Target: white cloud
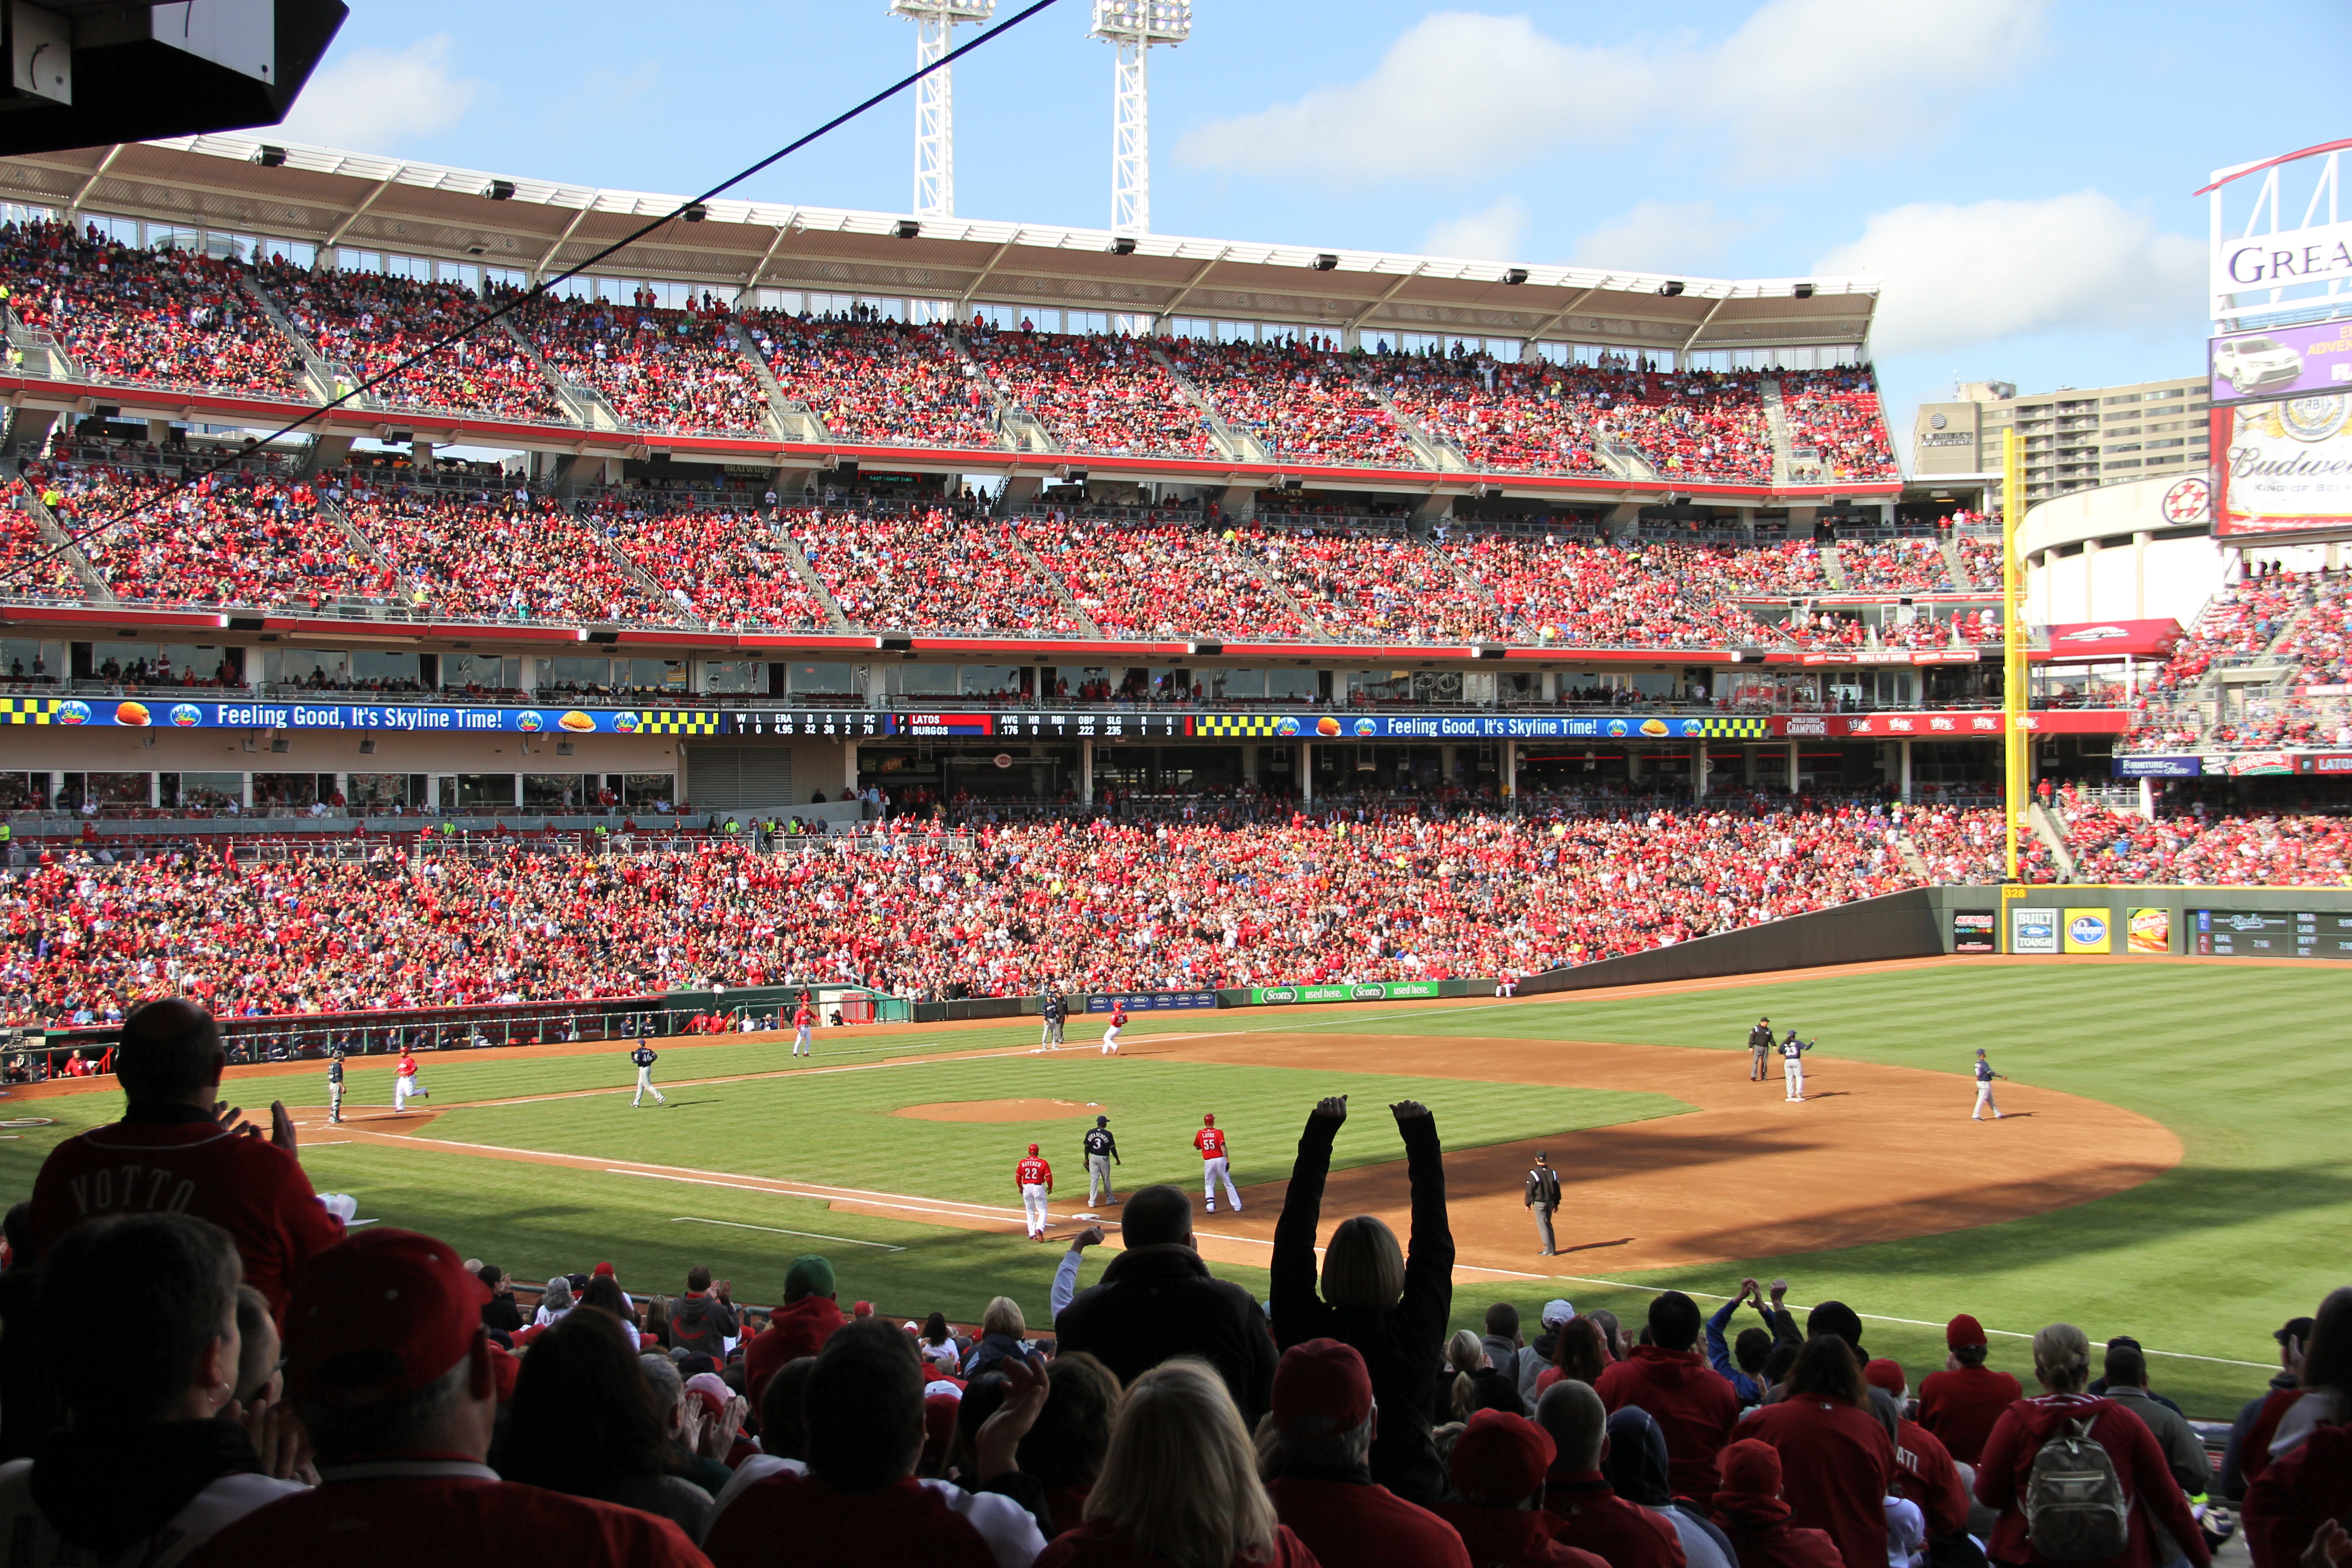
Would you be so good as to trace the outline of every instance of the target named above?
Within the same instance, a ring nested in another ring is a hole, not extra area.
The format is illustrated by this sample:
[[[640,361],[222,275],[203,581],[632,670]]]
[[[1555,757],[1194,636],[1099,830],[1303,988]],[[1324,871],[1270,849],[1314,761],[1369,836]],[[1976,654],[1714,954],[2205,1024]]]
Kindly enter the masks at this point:
[[[1720,216],[1711,202],[1673,203],[1645,199],[1626,214],[1601,225],[1579,239],[1570,258],[1572,265],[1631,271],[1699,270],[1723,254],[1728,241],[1752,226]]]
[[[484,84],[453,75],[448,58],[453,46],[449,35],[435,33],[398,51],[363,47],[330,61],[312,75],[283,125],[290,139],[331,146],[383,151],[410,137],[428,135],[454,127],[467,113]]]
[[[1296,174],[1357,181],[1414,178],[1521,164],[1568,148],[1588,148],[1635,137],[1692,140],[1714,150],[1746,178],[1785,177],[1858,156],[1881,156],[1938,132],[1975,92],[1999,83],[2037,47],[2051,0],[1982,0],[1932,9],[1867,0],[1766,0],[1728,38],[1706,43],[1686,34],[1623,45],[1589,46],[1563,42],[1540,32],[1528,16],[1437,11],[1409,28],[1362,80],[1315,89],[1293,101],[1204,125],[1179,140],[1178,159],[1192,165],[1244,173]]]
[[[1911,204],[1869,218],[1860,237],[1821,257],[1813,269],[1818,275],[1872,275],[1883,281],[1872,342],[1882,354],[1969,346],[2036,332],[2084,329],[2142,334],[2168,332],[2198,317],[2204,270],[2203,247],[2191,237],[2158,232],[2150,219],[2096,192],[2086,191],[2038,201],[1987,201],[1969,205]]]
[[[1423,253],[1430,256],[1506,262],[1516,259],[1530,216],[1525,204],[1516,196],[1505,195],[1485,209],[1433,226],[1423,242]]]

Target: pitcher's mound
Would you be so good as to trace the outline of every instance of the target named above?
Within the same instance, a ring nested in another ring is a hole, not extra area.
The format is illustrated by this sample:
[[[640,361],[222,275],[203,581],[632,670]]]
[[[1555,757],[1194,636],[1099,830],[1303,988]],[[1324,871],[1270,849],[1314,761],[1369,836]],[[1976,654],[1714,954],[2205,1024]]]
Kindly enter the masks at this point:
[[[950,1122],[1014,1122],[1045,1119],[1069,1119],[1088,1117],[1101,1112],[1101,1107],[1079,1102],[1045,1099],[1013,1099],[1005,1100],[925,1103],[899,1108],[891,1114],[912,1119]]]

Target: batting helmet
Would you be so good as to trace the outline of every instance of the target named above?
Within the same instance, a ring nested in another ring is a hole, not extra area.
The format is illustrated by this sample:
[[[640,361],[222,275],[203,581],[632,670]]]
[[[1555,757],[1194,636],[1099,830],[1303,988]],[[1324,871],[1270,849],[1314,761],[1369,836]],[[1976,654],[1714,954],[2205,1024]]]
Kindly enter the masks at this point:
[[[1204,1126],[1213,1126],[1215,1121],[1214,1113],[1204,1113],[1203,1120]]]
[[[1038,1154],[1039,1151],[1039,1145],[1033,1143],[1028,1146],[1028,1153],[1033,1156]]]

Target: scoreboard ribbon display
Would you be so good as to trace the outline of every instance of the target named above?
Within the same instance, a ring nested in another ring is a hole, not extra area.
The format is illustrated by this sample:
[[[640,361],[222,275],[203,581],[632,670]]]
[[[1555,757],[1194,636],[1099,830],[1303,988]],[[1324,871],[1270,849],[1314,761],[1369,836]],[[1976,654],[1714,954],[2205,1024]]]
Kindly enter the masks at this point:
[[[721,731],[719,710],[688,708],[601,709],[355,704],[273,700],[188,700],[13,697],[0,700],[0,723],[68,728],[154,728],[441,733],[714,735]]]
[[[2192,952],[2216,956],[2257,956],[2313,959],[2352,959],[2352,914],[2296,911],[2200,909],[2189,910]]]

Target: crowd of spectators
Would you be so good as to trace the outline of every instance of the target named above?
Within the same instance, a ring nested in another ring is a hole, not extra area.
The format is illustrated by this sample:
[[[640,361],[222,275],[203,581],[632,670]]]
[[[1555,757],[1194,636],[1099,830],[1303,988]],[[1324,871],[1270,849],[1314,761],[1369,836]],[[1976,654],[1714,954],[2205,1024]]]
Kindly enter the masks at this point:
[[[1846,589],[1854,592],[1888,592],[1906,595],[1951,592],[1953,587],[1949,567],[1939,542],[1928,539],[1902,538],[1888,540],[1842,542],[1836,547]]]
[[[835,438],[845,442],[990,449],[997,447],[995,401],[984,377],[960,353],[947,328],[939,324],[914,326],[856,315],[850,319],[811,319],[761,310],[744,317],[785,397],[804,403]]]
[[[1720,570],[1739,593],[1777,595],[1816,595],[1831,591],[1820,546],[1809,539],[1795,539],[1743,549],[1717,546],[1712,552],[1720,558]]]
[[[2213,812],[2200,802],[2183,814],[2161,810],[2155,819],[2071,800],[2062,800],[2057,809],[2079,880],[2102,883],[2163,883],[2199,886],[2343,886],[2352,875],[2352,817],[2269,813]]]
[[[462,620],[682,624],[677,602],[661,598],[608,546],[608,530],[617,531],[619,523],[523,489],[465,494],[368,483],[356,470],[330,490],[353,525],[389,561],[400,579],[398,590],[413,607]]]
[[[620,492],[590,500],[581,521],[609,538],[616,549],[669,595],[677,607],[716,631],[826,630],[833,625],[827,608],[793,569],[780,521],[752,506],[665,505],[658,492]]]
[[[105,862],[78,855],[13,873],[0,895],[0,994],[14,1022],[184,993],[223,1013],[285,1013],[576,998],[656,990],[848,980],[909,995],[960,983],[970,994],[1033,994],[1046,981],[1085,990],[1184,989],[1328,980],[1420,980],[1534,971],[1649,948],[1916,885],[1897,842],[1909,807],[1775,805],[1731,799],[1701,809],[1585,811],[1561,802],[1511,816],[1372,806],[1244,824],[1040,821],[942,837],[903,816],[886,825],[886,852],[759,857],[717,841],[683,852],[643,850],[551,871],[530,856],[484,863],[383,850],[373,865],[310,854],[253,868],[210,858]]]
[[[2341,685],[2352,681],[2352,572],[2340,571],[2308,574],[2304,580],[2305,607],[2278,642],[2277,652],[2297,664],[2296,680],[2305,685]]]
[[[1864,367],[1828,371],[1780,373],[1778,378],[1791,448],[1815,448],[1826,478],[1837,481],[1873,480],[1900,478],[1873,374]]]
[[[1448,552],[1493,596],[1500,620],[1496,633],[1514,641],[1576,647],[1736,647],[1779,640],[1734,601],[1754,585],[1733,575],[1733,563],[1751,560],[1778,563],[1778,551],[1740,552],[1731,547],[1652,542],[1623,545],[1582,540],[1538,541],[1517,535],[1494,534],[1449,542]]]
[[[2297,611],[2308,601],[2314,584],[2305,574],[2256,569],[2224,587],[2209,601],[2147,688],[2151,696],[2165,696],[2198,685],[2219,660],[2262,653],[2285,630]]]
[[[990,1568],[2208,1568],[2234,1525],[2207,1497],[2240,1505],[2253,1568],[2337,1568],[2351,1558],[2352,1288],[2278,1329],[2279,1373],[2237,1416],[2218,1474],[2185,1415],[2155,1388],[2139,1340],[2047,1322],[2018,1362],[2034,1388],[1993,1365],[1993,1336],[1968,1311],[1943,1322],[1944,1366],[1910,1368],[1865,1348],[1864,1311],[1835,1298],[1792,1310],[1787,1280],[1745,1280],[1710,1313],[1682,1289],[1656,1290],[1637,1324],[1555,1298],[1532,1314],[1499,1299],[1450,1340],[1458,1270],[1439,1109],[1407,1098],[1369,1115],[1337,1095],[1307,1107],[1277,1216],[1264,1303],[1202,1256],[1189,1193],[1147,1184],[1121,1205],[1117,1255],[1085,1283],[1103,1226],[1078,1231],[1055,1262],[1045,1334],[1001,1294],[961,1333],[942,1311],[896,1322],[856,1296],[857,1268],[810,1252],[785,1264],[778,1304],[761,1310],[700,1263],[632,1292],[610,1261],[554,1277],[527,1303],[503,1268],[425,1234],[351,1224],[350,1202],[315,1194],[282,1105],[265,1135],[219,1101],[226,1062],[212,1016],[172,1001],[133,1014],[116,1057],[124,1115],[57,1144],[7,1223],[11,1266],[0,1277],[9,1393],[0,1524],[28,1561],[215,1565],[331,1556],[353,1568],[489,1553],[604,1568],[837,1568],[900,1562]],[[1402,1151],[1411,1201],[1404,1236],[1375,1215],[1346,1217],[1317,1246],[1331,1166],[1388,1156]],[[139,1345],[63,1370],[41,1354],[84,1325],[95,1300],[142,1325]],[[164,1210],[113,1179],[126,1148],[183,1198]]]
[[[1314,630],[1285,592],[1264,580],[1238,555],[1239,533],[1205,524],[1159,521],[1156,517],[1139,525],[1108,528],[1080,521],[1033,519],[1017,523],[1017,531],[1036,558],[1059,575],[1071,596],[1102,633],[1116,637],[1160,637],[1192,634],[1232,639],[1305,638]]]
[[[2003,564],[2002,547],[1999,538],[1962,532],[1955,536],[1963,565],[1969,580],[1961,587],[1998,592],[2003,585]]]
[[[85,370],[101,376],[299,399],[310,396],[299,356],[266,313],[240,287],[241,265],[183,250],[142,251],[106,237],[92,225],[78,235],[62,222],[33,220],[0,225],[0,299],[30,329],[49,331]]]
[[[1660,477],[1747,484],[1771,482],[1775,455],[1757,374],[1748,372],[1681,371],[1609,375],[1612,390],[1593,396],[1595,427],[1601,438],[1624,442],[1637,448]]]
[[[615,300],[541,299],[520,314],[515,324],[546,365],[561,377],[600,392],[624,421],[638,427],[740,435],[763,432],[767,405],[765,388],[740,350],[731,312],[714,300],[686,309],[660,308],[642,285],[628,306]]]
[[[1073,335],[994,331],[976,322],[970,338],[972,349],[1001,395],[1040,418],[1063,449],[1078,453],[1208,458],[1215,452],[1207,421],[1184,390],[1154,357],[1150,342],[1123,335]]]
[[[372,378],[481,314],[485,302],[462,284],[369,272],[300,268],[275,260],[259,268],[259,282],[325,361],[344,363],[363,379]],[[541,423],[568,422],[551,387],[515,341],[497,327],[469,333],[394,374],[372,393],[387,404]]]
[[[0,494],[0,580],[8,597],[79,600],[84,596],[83,585],[67,558],[59,552],[26,506],[26,496],[39,492],[21,476],[11,476]]]
[[[1261,342],[1169,339],[1167,350],[1177,368],[1197,385],[1226,423],[1255,437],[1271,458],[1416,469],[1422,466],[1392,416],[1358,375],[1359,361],[1340,353],[1323,337]]]
[[[1475,468],[1537,473],[1612,473],[1594,451],[1596,409],[1580,384],[1583,374],[1539,361],[1507,363],[1483,356],[1398,355],[1375,357],[1368,366],[1402,412],[1426,433],[1452,442]]]
[[[958,633],[992,632],[1069,635],[1083,629],[1076,610],[1041,577],[1021,548],[1013,524],[959,519],[942,509],[916,507],[896,511],[816,509],[792,512],[784,524],[848,622],[861,627]]]
[[[78,546],[106,586],[123,603],[315,608],[333,599],[362,598],[382,602],[394,588],[383,564],[367,554],[331,513],[321,510],[310,482],[233,470],[215,473],[181,489],[176,476],[102,465],[57,462],[29,466],[25,476],[68,534],[94,529]],[[124,520],[100,529],[97,525],[116,515]]]
[[[1340,531],[1294,530],[1254,524],[1237,531],[1237,539],[1329,635],[1341,640],[1391,639],[1458,643],[1497,636],[1496,605],[1488,593],[1462,575],[1444,549],[1399,533]]]

